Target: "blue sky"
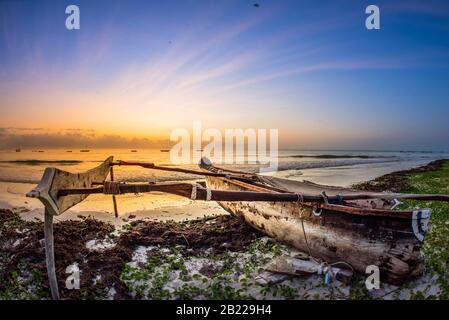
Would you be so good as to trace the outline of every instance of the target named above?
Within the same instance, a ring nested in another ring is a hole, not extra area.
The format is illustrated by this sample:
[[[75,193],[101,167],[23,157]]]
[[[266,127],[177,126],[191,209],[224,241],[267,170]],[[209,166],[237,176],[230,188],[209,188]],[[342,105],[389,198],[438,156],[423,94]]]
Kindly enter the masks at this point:
[[[0,134],[39,134],[29,129],[44,128],[56,135],[69,128],[130,137],[164,138],[176,127],[190,127],[193,120],[202,120],[204,127],[229,128],[279,128],[280,146],[286,148],[416,149],[449,149],[449,11],[449,1],[319,1],[186,1],[0,1],[0,88],[1,100]],[[81,13],[81,29],[69,31],[65,27],[65,7],[71,4],[79,5]],[[381,13],[381,30],[365,29],[365,7],[370,4],[378,5]]]

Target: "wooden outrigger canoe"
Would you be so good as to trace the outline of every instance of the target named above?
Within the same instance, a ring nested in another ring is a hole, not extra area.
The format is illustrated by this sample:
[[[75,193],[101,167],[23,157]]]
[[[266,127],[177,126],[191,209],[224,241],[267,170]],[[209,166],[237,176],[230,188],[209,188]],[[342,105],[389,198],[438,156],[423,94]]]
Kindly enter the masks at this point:
[[[230,177],[206,177],[207,187],[215,190],[248,191],[298,194],[298,202],[256,202],[248,201],[234,202],[220,201],[219,203],[226,211],[245,220],[248,224],[274,238],[309,253],[314,257],[330,263],[344,262],[351,265],[357,272],[364,273],[369,265],[378,266],[383,280],[390,283],[399,284],[422,273],[424,269],[423,260],[420,251],[430,216],[430,210],[401,211],[391,210],[396,201],[390,201],[394,195],[371,193],[373,199],[346,200],[338,195],[357,195],[358,191],[343,188],[326,186],[310,183],[257,175],[252,183],[237,180],[231,177],[237,172],[215,167],[211,164],[203,161],[200,166],[204,171],[218,173],[228,173]],[[337,197],[337,201],[325,201],[321,203],[301,201],[301,194],[323,194],[323,197]]]
[[[405,194],[362,192],[336,187],[323,186],[307,182],[300,182],[217,168],[203,158],[200,164],[201,171],[161,166],[146,162],[113,161],[112,156],[96,167],[84,173],[71,173],[54,168],[46,168],[39,184],[26,195],[38,199],[45,205],[45,218],[44,227],[47,269],[53,299],[59,298],[54,259],[53,217],[61,214],[86,198],[89,194],[103,194],[112,195],[114,210],[118,217],[116,196],[124,193],[165,192],[196,200],[216,201],[229,212],[241,218],[255,228],[280,241],[291,245],[310,254],[314,258],[332,264],[343,263],[364,274],[367,266],[372,265],[378,266],[384,281],[399,284],[422,273],[424,268],[420,250],[427,228],[431,210],[400,211],[392,209],[397,203],[396,199],[410,199],[449,202],[449,195],[441,194]],[[206,176],[206,187],[196,183],[130,183],[114,181],[113,166],[138,166],[149,169],[171,171]]]

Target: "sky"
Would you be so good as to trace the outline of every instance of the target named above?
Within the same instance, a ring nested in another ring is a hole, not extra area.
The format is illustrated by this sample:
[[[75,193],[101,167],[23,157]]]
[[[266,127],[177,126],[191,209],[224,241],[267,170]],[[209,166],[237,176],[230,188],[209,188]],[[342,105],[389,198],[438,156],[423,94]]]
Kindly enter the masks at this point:
[[[279,147],[304,149],[449,150],[449,1],[439,1],[283,1],[254,0],[192,1],[39,1],[0,1],[0,147],[35,146],[65,147],[80,141],[97,146],[154,145],[166,140],[174,128],[192,128],[192,121],[200,120],[204,128],[254,128],[279,129]],[[80,30],[69,30],[65,27],[66,7],[74,3],[80,8]],[[380,30],[367,30],[365,8],[372,3],[380,8]]]

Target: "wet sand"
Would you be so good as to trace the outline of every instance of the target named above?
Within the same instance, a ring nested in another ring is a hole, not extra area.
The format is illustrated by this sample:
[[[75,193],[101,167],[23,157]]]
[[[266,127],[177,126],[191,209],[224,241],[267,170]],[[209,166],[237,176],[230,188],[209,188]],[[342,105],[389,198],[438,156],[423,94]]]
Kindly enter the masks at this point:
[[[424,165],[430,162],[428,159],[420,159],[412,161],[375,163],[371,163],[352,165],[321,168],[316,168],[297,170],[290,170],[280,171],[273,174],[274,176],[291,179],[292,180],[305,180],[320,184],[345,187],[349,187],[353,185],[374,179],[390,173],[409,169]]]

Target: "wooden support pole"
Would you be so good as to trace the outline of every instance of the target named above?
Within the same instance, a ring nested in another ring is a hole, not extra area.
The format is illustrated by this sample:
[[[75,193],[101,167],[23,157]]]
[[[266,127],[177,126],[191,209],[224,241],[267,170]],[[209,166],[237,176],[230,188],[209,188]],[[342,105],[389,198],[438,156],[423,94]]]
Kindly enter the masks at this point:
[[[118,218],[118,211],[116,197],[115,195],[112,195],[113,204],[115,217]],[[113,166],[110,166],[110,177],[111,181],[114,181],[114,179]]]
[[[45,249],[47,270],[52,298],[55,300],[59,300],[60,299],[59,295],[57,279],[56,274],[54,254],[54,248],[53,225],[53,215],[51,215],[47,209],[45,209],[44,228]]]

